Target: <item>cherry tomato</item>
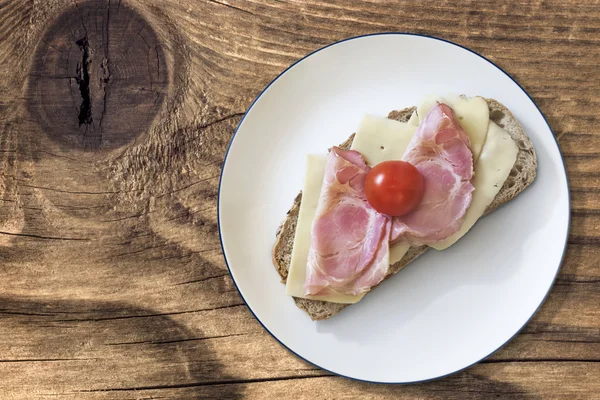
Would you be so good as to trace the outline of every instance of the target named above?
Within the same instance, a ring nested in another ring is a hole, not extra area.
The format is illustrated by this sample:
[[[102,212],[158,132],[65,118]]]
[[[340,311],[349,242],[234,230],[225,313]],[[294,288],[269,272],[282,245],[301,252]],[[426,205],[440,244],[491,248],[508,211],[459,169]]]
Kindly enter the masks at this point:
[[[407,162],[401,161],[385,161],[374,166],[369,172],[366,177],[365,188],[366,197],[370,205],[378,212],[392,216],[402,216],[412,211],[421,202],[424,192],[424,182],[423,177],[416,167]]]

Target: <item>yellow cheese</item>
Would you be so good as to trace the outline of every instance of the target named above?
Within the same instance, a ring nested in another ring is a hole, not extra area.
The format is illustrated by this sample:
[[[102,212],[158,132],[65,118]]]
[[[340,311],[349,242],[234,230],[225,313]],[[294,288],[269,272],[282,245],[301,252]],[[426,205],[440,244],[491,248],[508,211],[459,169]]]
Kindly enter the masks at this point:
[[[478,159],[485,140],[488,128],[489,114],[489,110],[487,102],[481,97],[473,97],[469,98],[464,96],[442,96],[432,95],[425,98],[417,108],[418,116],[421,122],[437,101],[446,104],[452,108],[460,124],[469,137],[471,144],[471,149],[473,153],[474,161]]]
[[[508,133],[496,124],[490,120],[486,140],[480,156],[475,165],[475,175],[473,183],[475,187],[471,204],[467,211],[460,230],[446,239],[430,246],[440,251],[450,246],[468,232],[478,219],[482,216],[486,209],[492,202],[503,185],[509,174],[517,158],[518,148]]]
[[[391,266],[401,260],[409,249],[411,244],[407,243],[397,243],[390,247],[389,262]]]
[[[305,295],[304,284],[306,277],[306,269],[310,245],[312,222],[315,216],[325,171],[327,156],[308,155],[307,160],[306,173],[299,212],[290,264],[286,286],[286,294],[296,297],[313,299],[339,303],[354,303],[360,300],[364,295],[357,296],[341,295],[311,296]]]
[[[363,119],[357,131],[351,147],[352,150],[360,151],[368,165],[373,166],[381,162],[391,160],[401,160],[408,145],[417,127],[413,125],[367,114]]]
[[[413,112],[411,116],[408,121],[408,124],[411,125],[418,127],[419,123],[420,123],[419,119],[418,114],[417,112]]]

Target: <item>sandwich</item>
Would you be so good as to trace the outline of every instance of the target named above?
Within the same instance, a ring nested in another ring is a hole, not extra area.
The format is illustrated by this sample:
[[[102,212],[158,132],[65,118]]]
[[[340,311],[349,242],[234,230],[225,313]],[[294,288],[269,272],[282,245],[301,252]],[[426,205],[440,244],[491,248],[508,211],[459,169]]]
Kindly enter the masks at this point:
[[[537,165],[536,153],[523,128],[507,107],[495,100],[481,97],[430,95],[417,106],[390,112],[387,118],[366,115],[355,133],[339,146],[332,147],[327,155],[308,155],[304,185],[277,231],[272,253],[274,266],[286,288],[286,293],[314,320],[328,319],[360,300],[384,280],[389,278],[431,248],[441,252],[459,240],[468,240],[468,231],[482,217],[515,197],[535,180]]]

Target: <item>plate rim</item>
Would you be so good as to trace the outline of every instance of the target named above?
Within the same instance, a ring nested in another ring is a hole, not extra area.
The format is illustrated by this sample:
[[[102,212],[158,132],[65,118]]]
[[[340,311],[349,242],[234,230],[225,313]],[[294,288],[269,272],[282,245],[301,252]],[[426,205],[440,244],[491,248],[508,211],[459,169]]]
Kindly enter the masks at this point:
[[[541,308],[554,286],[555,282],[564,260],[571,228],[571,196],[568,173],[566,167],[566,163],[556,136],[546,117],[532,97],[519,82],[498,65],[486,57],[467,47],[447,39],[425,34],[399,31],[387,31],[359,35],[345,38],[331,43],[317,49],[300,58],[288,66],[264,87],[247,109],[235,130],[225,154],[219,179],[217,206],[217,222],[222,253],[229,273],[238,293],[247,308],[263,328],[272,337],[289,352],[306,362],[322,370],[341,377],[360,382],[380,384],[401,385],[424,383],[444,378],[461,372],[488,358],[514,339],[529,323]],[[375,36],[417,36],[446,43],[463,49],[479,57],[499,70],[515,83],[530,100],[544,120],[555,142],[561,160],[567,187],[567,203],[568,209],[567,226],[562,253],[555,274],[547,291],[534,311],[524,324],[502,344],[488,354],[467,366],[445,374],[422,380],[389,382],[363,379],[342,374],[323,367],[311,361],[297,353],[271,332],[257,316],[242,294],[232,273],[224,246],[221,225],[221,191],[223,177],[230,149],[243,122],[255,104],[268,89],[281,77],[297,64],[317,53],[339,44],[353,40]]]

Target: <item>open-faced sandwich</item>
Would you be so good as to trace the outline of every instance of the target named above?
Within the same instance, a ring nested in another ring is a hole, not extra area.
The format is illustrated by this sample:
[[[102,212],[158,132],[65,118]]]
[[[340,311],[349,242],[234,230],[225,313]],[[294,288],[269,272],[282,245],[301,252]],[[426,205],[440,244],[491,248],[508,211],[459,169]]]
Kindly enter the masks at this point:
[[[272,261],[286,286],[286,291],[313,320],[330,318],[347,306],[357,302],[380,282],[396,273],[431,247],[437,250],[444,250],[463,237],[479,218],[512,199],[532,183],[536,175],[537,160],[533,146],[520,124],[508,109],[497,101],[480,97],[452,96],[428,96],[419,106],[391,112],[387,118],[366,115],[355,134],[339,146],[330,149],[329,155],[308,155],[304,186],[277,232]]]

